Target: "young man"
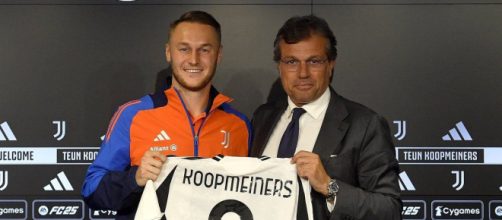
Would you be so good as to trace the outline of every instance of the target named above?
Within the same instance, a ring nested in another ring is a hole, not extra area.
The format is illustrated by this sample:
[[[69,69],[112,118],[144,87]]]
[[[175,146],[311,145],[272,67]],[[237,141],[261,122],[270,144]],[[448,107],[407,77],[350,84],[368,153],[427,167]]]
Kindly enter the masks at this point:
[[[330,85],[335,65],[336,55],[336,39],[326,21],[315,16],[291,17],[279,31],[274,42],[274,59],[277,63],[282,85],[288,97],[280,100],[262,105],[255,112],[253,118],[254,139],[251,156],[292,157],[292,163],[296,164],[298,175],[309,180],[312,189],[312,202],[315,219],[354,219],[383,220],[400,219],[401,206],[398,183],[398,165],[387,122],[380,116],[366,107],[339,96]]]
[[[89,168],[82,191],[82,195],[89,206],[96,209],[110,209],[118,211],[118,218],[132,218],[147,180],[155,180],[158,176],[163,163],[167,161],[166,155],[210,157],[220,154],[236,156],[247,156],[250,142],[250,124],[245,116],[229,106],[230,98],[219,93],[211,84],[217,65],[221,59],[222,50],[220,24],[207,12],[193,11],[184,14],[177,20],[171,24],[168,42],[166,46],[166,57],[172,69],[173,75],[171,88],[159,93],[126,103],[119,108],[112,119],[98,157]]]

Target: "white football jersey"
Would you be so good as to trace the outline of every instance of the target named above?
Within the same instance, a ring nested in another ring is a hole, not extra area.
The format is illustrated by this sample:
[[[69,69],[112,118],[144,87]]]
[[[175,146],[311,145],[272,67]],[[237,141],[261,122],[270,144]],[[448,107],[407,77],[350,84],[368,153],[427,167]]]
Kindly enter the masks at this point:
[[[243,157],[219,156],[214,158],[200,159],[168,158],[168,162],[163,165],[159,178],[155,182],[149,181],[145,187],[141,200],[136,213],[135,219],[147,220],[154,219],[183,220],[216,220],[223,219],[258,220],[279,219],[283,220],[308,219],[313,219],[310,195],[310,186],[307,181],[302,179],[297,176],[295,165],[290,163],[290,158],[271,158],[265,157],[259,158]]]

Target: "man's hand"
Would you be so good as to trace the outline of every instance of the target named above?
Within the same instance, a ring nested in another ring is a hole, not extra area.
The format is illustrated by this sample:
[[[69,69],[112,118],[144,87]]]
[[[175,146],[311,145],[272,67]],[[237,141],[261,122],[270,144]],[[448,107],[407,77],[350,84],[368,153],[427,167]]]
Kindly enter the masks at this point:
[[[291,162],[297,166],[297,172],[300,177],[308,179],[313,189],[318,192],[327,197],[328,191],[328,186],[330,179],[329,175],[326,172],[318,155],[314,153],[305,151],[300,151],[294,155]]]
[[[146,185],[147,180],[151,180],[155,181],[160,173],[161,172],[161,168],[163,164],[167,159],[166,156],[161,153],[157,151],[146,151],[141,160],[141,164],[137,170],[135,177],[137,184],[142,187]]]

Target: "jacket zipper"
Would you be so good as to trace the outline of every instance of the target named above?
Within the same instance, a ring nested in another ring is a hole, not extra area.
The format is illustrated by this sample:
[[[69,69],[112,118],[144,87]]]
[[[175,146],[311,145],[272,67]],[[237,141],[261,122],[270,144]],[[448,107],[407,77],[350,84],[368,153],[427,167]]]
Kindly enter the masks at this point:
[[[194,155],[192,156],[198,157],[199,155],[199,138],[201,130],[204,125],[206,120],[209,116],[209,113],[211,112],[207,112],[207,116],[202,119],[201,125],[196,134],[194,124],[191,118],[190,114],[187,109],[183,99],[179,93],[177,89],[174,89],[182,103],[182,105],[184,109],[189,122],[190,127],[193,138],[194,148]]]

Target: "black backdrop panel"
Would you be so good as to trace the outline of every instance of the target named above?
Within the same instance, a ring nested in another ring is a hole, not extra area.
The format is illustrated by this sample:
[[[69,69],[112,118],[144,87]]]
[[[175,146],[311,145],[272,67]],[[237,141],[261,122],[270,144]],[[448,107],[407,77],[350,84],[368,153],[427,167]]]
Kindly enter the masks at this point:
[[[383,1],[321,1],[215,1],[208,3],[197,1],[138,1],[126,4],[109,0],[31,1],[4,0],[0,5],[0,207],[21,207],[26,210],[18,215],[4,215],[0,218],[52,218],[51,214],[42,215],[45,209],[62,204],[75,208],[73,218],[107,217],[107,211],[89,211],[87,207],[81,206],[79,193],[87,166],[93,159],[113,113],[120,104],[154,91],[157,78],[168,66],[163,55],[169,23],[187,10],[204,10],[213,14],[222,24],[224,52],[214,83],[219,90],[236,99],[233,105],[249,116],[266,99],[272,84],[277,78],[276,64],[272,60],[273,39],[279,27],[290,16],[314,13],[327,19],[337,36],[339,53],[333,85],[340,94],[369,106],[387,118],[395,138],[397,157],[401,164],[400,183],[404,200],[403,215],[405,219],[448,219],[443,207],[466,207],[476,210],[480,204],[480,214],[455,216],[456,218],[487,219],[502,219],[502,117],[499,113],[502,106],[502,5],[495,1]]]

